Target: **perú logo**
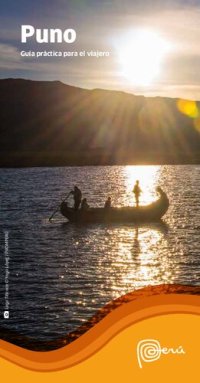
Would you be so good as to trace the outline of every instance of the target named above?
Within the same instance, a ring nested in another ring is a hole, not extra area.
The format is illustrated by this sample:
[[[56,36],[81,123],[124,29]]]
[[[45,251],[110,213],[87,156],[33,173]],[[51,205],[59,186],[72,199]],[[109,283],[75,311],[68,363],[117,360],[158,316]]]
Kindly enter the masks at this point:
[[[137,357],[138,363],[140,368],[142,368],[144,363],[154,362],[159,359],[160,359],[161,355],[176,354],[184,354],[186,353],[183,348],[184,347],[180,346],[177,348],[173,348],[161,347],[161,345],[159,341],[154,339],[146,339],[139,341],[137,345]]]

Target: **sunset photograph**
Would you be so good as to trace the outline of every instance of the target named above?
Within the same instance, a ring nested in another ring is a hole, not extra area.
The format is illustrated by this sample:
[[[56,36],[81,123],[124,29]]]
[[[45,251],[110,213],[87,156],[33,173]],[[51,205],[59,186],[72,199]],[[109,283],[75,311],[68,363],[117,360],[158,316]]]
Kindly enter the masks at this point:
[[[56,351],[66,346],[74,348],[92,334],[118,312],[134,302],[144,308],[148,299],[164,299],[200,296],[200,199],[200,2],[196,0],[155,1],[151,0],[94,0],[18,1],[8,0],[1,5],[0,22],[0,135],[1,139],[0,160],[0,240],[1,246],[0,269],[0,334],[3,348],[7,344],[35,352]],[[139,369],[146,359],[139,354]],[[148,340],[154,336],[145,332],[144,338]],[[158,348],[160,358],[163,349]]]

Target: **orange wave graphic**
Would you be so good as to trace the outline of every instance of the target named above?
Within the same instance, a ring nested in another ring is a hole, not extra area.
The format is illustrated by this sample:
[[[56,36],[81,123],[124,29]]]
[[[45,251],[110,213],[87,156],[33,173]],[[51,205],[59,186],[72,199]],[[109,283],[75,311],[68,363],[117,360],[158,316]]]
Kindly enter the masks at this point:
[[[200,296],[197,295],[177,294],[172,293],[168,294],[160,294],[151,296],[145,295],[141,298],[136,300],[134,292],[127,295],[126,303],[120,305],[108,314],[92,328],[72,343],[54,351],[40,352],[30,351],[14,345],[1,339],[0,344],[0,356],[9,361],[26,369],[43,372],[57,371],[71,367],[82,362],[93,355],[106,345],[110,340],[123,330],[136,323],[155,316],[176,313],[200,315]],[[191,294],[199,293],[199,288],[188,288],[188,293]],[[185,287],[179,287],[183,289]]]

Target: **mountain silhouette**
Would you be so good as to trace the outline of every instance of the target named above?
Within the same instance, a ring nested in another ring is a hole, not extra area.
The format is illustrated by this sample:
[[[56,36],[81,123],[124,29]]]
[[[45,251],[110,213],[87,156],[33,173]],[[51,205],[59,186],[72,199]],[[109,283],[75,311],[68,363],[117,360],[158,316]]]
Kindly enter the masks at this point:
[[[55,165],[139,163],[199,163],[200,157],[200,134],[195,125],[195,119],[187,116],[179,111],[177,105],[179,100],[170,98],[137,96],[123,92],[97,89],[88,90],[66,85],[58,81],[47,82],[41,81],[33,81],[21,79],[2,79],[0,83],[0,108],[1,166],[32,166]],[[200,111],[200,102],[196,104]]]

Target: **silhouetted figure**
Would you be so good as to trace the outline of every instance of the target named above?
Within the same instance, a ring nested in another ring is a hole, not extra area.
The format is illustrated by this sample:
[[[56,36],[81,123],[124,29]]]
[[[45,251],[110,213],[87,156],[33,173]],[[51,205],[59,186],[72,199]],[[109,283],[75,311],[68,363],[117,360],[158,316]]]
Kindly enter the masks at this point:
[[[88,199],[84,198],[81,203],[81,210],[88,210],[89,208],[89,203],[88,205],[87,200]]]
[[[108,209],[111,208],[111,197],[108,197],[105,203],[104,208]]]
[[[161,197],[168,201],[168,199],[167,195],[159,185],[156,189],[156,190]]]
[[[139,198],[142,191],[139,185],[139,180],[137,180],[134,186],[133,190],[134,196],[135,194],[136,207],[140,206],[139,205]]]
[[[169,206],[169,200],[166,193],[164,191],[159,185],[156,189],[157,193],[161,195],[159,196],[162,197],[162,201],[166,201],[164,202],[167,203]]]
[[[76,186],[75,186],[73,191],[70,192],[70,194],[72,194],[74,198],[74,209],[77,210],[78,210],[81,203],[82,195],[82,193],[80,189]]]

